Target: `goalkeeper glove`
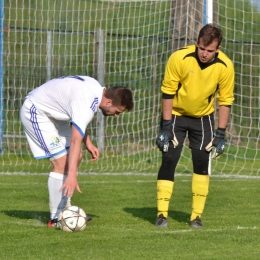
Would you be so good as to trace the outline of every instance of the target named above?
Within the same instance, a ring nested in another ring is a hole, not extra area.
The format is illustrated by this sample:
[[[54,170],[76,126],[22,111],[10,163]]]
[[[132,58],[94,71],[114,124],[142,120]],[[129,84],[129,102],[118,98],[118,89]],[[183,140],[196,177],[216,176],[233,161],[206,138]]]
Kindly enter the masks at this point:
[[[172,120],[162,120],[162,126],[159,134],[157,138],[156,139],[156,143],[160,151],[164,152],[168,152],[169,142],[172,141],[173,145],[176,146],[178,145],[178,142],[175,135],[173,131],[173,125]]]
[[[206,151],[210,152],[211,151],[214,146],[215,148],[215,150],[212,156],[212,158],[216,158],[217,157],[224,152],[225,142],[225,129],[223,128],[218,128],[215,133],[213,138],[209,144],[205,147]]]

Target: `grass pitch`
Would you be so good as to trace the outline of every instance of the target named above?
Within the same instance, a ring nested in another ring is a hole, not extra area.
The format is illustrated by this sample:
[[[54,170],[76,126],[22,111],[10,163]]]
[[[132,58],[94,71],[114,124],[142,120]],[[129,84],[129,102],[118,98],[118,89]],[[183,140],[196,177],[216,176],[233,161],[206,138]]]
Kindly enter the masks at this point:
[[[197,260],[226,259],[246,260],[260,259],[259,212],[260,199],[259,194],[260,179],[224,178],[211,177],[210,190],[202,220],[204,225],[204,229],[196,230],[190,228],[188,224],[191,207],[191,176],[176,176],[173,196],[171,200],[169,215],[169,225],[167,229],[161,229],[154,226],[156,215],[156,175],[79,175],[79,180],[83,195],[75,192],[72,203],[81,207],[94,218],[83,232],[69,233],[53,228],[47,228],[46,223],[49,217],[47,183],[48,175],[0,175],[1,202],[0,219],[1,226],[0,235],[0,259],[63,259],[123,260],[144,259],[178,259]]]

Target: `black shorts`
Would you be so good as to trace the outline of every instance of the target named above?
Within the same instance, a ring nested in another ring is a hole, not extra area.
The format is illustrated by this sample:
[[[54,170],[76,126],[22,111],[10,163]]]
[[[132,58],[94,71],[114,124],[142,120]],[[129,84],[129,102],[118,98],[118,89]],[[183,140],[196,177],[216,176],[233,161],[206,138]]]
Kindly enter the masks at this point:
[[[190,149],[205,150],[205,148],[209,143],[212,140],[214,132],[214,116],[215,115],[212,114],[198,118],[191,117],[185,116],[179,116],[173,115],[172,119],[174,124],[173,127],[173,132],[174,132],[179,143],[179,145],[175,148],[180,148],[182,147],[185,140],[186,136],[188,136],[189,144]]]

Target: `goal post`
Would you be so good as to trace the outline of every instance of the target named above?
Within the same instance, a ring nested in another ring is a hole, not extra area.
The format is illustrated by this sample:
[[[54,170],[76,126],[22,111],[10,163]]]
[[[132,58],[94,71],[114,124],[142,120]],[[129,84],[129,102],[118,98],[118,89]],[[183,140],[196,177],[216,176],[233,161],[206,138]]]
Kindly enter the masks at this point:
[[[187,44],[195,44],[200,29],[205,23],[212,22],[219,24],[223,32],[222,49],[234,63],[235,71],[235,101],[231,111],[231,115],[224,154],[218,159],[212,161],[212,175],[247,176],[260,176],[260,141],[259,124],[260,110],[259,106],[260,88],[260,58],[259,26],[260,8],[258,1],[194,0],[100,0],[78,1],[70,0],[56,1],[46,0],[25,1],[19,6],[15,0],[4,1],[0,0],[0,53],[1,57],[0,76],[0,150],[4,152],[0,157],[0,172],[8,173],[17,172],[45,173],[49,168],[49,162],[44,160],[35,161],[32,156],[19,119],[19,112],[25,97],[28,92],[53,78],[69,75],[87,75],[96,78],[107,88],[117,85],[129,86],[133,91],[135,104],[133,112],[123,113],[117,118],[101,117],[102,121],[96,116],[91,123],[88,130],[94,142],[102,151],[100,159],[93,163],[89,163],[89,155],[85,153],[80,169],[80,173],[122,173],[135,172],[149,174],[157,174],[161,161],[161,155],[155,144],[155,139],[158,132],[161,109],[161,94],[160,89],[164,74],[166,62],[173,51]],[[191,174],[192,164],[188,143],[186,143],[176,172],[180,174]],[[102,29],[102,34],[97,41],[97,31]],[[99,124],[103,125],[100,129]]]
[[[95,61],[96,67],[96,77],[99,83],[104,87],[105,87],[105,56],[104,58],[105,52],[105,45],[104,32],[102,29],[98,28],[95,33],[95,43],[96,63]],[[104,117],[101,111],[97,111],[96,129],[97,128],[96,134],[97,142],[97,146],[100,152],[103,153],[104,151],[104,147],[105,143],[104,138]]]
[[[4,65],[4,57],[3,53],[4,39],[4,0],[0,0],[0,156],[3,152],[3,145],[4,125],[4,92],[3,87]]]
[[[214,22],[213,21],[213,0],[204,0],[204,8],[203,23],[204,25],[210,23]]]

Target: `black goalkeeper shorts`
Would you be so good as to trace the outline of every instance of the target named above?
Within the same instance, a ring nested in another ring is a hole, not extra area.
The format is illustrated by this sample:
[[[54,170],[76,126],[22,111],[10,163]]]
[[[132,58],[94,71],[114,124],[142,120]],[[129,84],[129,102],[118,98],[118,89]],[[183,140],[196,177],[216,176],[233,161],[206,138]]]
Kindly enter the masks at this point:
[[[174,132],[179,143],[179,145],[175,148],[180,148],[182,147],[186,137],[187,136],[189,141],[189,145],[190,149],[205,150],[205,148],[213,138],[214,130],[214,116],[215,115],[211,114],[206,116],[198,118],[191,117],[185,116],[179,116],[173,115],[172,119],[174,124],[173,127],[173,132]]]

